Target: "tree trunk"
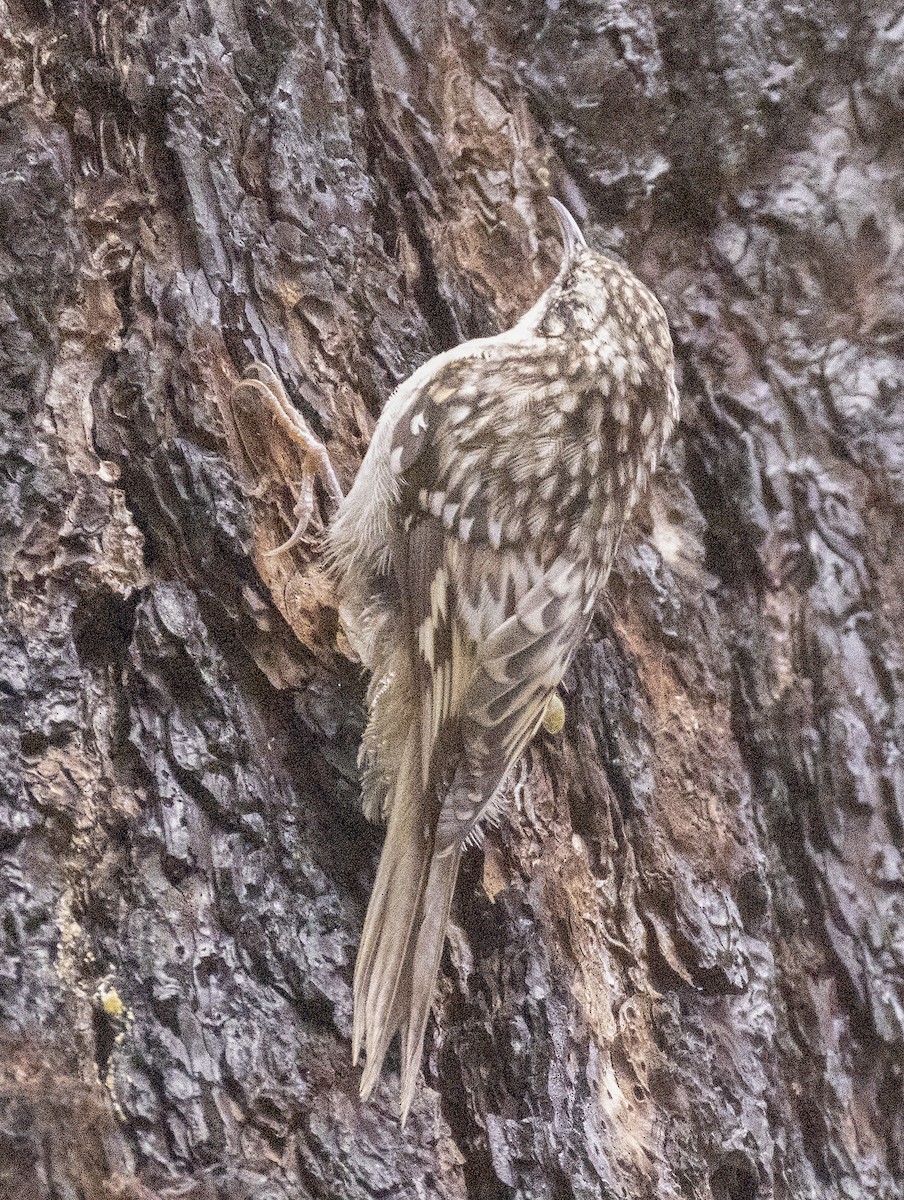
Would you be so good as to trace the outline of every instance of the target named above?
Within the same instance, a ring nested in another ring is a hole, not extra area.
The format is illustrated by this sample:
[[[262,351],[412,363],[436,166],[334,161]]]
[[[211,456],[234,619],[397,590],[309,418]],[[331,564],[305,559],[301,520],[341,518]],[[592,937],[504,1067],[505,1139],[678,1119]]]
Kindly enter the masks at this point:
[[[904,112],[904,21],[892,3],[627,4],[273,0],[245,3],[0,0],[0,426],[3,605],[0,670],[0,1195],[20,1197],[516,1197],[887,1198],[904,1196],[904,600],[904,237],[900,133]],[[509,325],[550,281],[559,257],[549,191],[570,203],[593,245],[618,252],[663,299],[674,331],[683,399],[682,426],[621,554],[592,635],[566,678],[564,734],[540,736],[509,782],[506,815],[462,869],[416,1106],[404,1132],[396,1121],[397,1062],[363,1108],[350,1058],[351,974],[382,835],[359,814],[355,773],[365,681],[349,654],[312,537],[286,557],[265,557],[290,531],[300,460],[265,411],[230,403],[231,383],[252,358],[271,365],[350,483],[389,391],[432,353]]]

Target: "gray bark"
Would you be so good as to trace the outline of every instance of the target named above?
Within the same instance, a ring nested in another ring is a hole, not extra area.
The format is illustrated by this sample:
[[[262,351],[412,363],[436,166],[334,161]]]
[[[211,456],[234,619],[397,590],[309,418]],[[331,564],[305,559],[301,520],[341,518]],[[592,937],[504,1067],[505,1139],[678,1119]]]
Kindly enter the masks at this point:
[[[0,0],[0,731],[0,1194],[4,1197],[561,1197],[839,1198],[904,1196],[904,671],[904,306],[901,128],[904,117],[904,21],[892,3],[502,4],[486,0],[122,4]],[[396,1121],[396,1066],[363,1109],[350,1059],[350,974],[382,835],[358,813],[355,763],[364,696],[311,541],[289,558],[264,557],[290,531],[298,458],[266,417],[229,404],[230,384],[253,357],[274,367],[349,483],[390,389],[433,352],[504,327],[541,292],[558,262],[549,189],[572,205],[593,244],[619,253],[662,297],[674,329],[683,397],[683,424],[620,559],[592,636],[567,677],[565,734],[538,740],[511,781],[507,815],[462,870],[417,1103],[405,1132]]]

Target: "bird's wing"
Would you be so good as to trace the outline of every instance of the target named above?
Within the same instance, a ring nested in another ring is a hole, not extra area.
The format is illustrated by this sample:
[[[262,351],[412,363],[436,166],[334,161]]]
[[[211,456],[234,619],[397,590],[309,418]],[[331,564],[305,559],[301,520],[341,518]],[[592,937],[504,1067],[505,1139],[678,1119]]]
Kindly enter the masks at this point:
[[[465,841],[492,803],[505,776],[539,726],[547,702],[585,630],[592,601],[581,566],[562,557],[545,570],[529,553],[464,541],[445,530],[441,522],[431,515],[412,520],[404,553],[404,575],[400,583],[421,683],[421,755],[424,795],[433,798],[435,851],[442,854]]]
[[[596,589],[596,579],[569,555],[565,544],[551,552],[547,535],[542,562],[528,541],[513,543],[503,535],[503,514],[495,512],[487,496],[487,430],[497,450],[506,432],[489,428],[504,396],[506,411],[527,410],[550,385],[548,351],[535,358],[528,343],[484,345],[479,353],[449,361],[422,380],[393,429],[390,456],[404,522],[391,552],[421,695],[421,763],[425,800],[433,799],[435,846],[439,854],[464,841],[491,804],[504,777],[538,727],[547,702],[585,630]],[[528,469],[557,456],[536,442],[544,434],[538,423],[533,443],[504,451],[508,463],[517,456]],[[472,469],[462,471],[462,458],[473,460]],[[531,483],[521,476],[529,503]]]
[[[523,347],[498,346],[490,352],[450,362],[422,382],[393,431],[390,456],[398,487],[402,526],[391,552],[421,693],[421,762],[425,796],[435,798],[437,850],[445,850],[468,835],[494,798],[502,779],[538,726],[546,704],[586,626],[595,580],[569,555],[565,544],[550,551],[549,530],[538,530],[545,538],[542,564],[529,539],[513,542],[503,535],[508,526],[488,498],[489,450],[498,449],[506,431],[489,427],[502,394],[508,411],[530,406],[549,380],[538,375],[547,360],[533,360]],[[518,482],[531,506],[532,468],[557,456],[538,443],[543,431],[538,427],[533,443],[504,451],[508,466],[520,454],[527,472]],[[462,470],[462,458],[472,459],[471,470]]]
[[[457,716],[462,751],[450,784],[446,787],[435,834],[436,851],[441,854],[470,835],[491,806],[505,776],[537,730],[550,697],[586,631],[596,593],[582,566],[562,556],[544,571],[532,558],[511,550],[496,551],[478,545],[465,551],[464,583],[458,587],[456,610],[459,624],[479,637],[474,649],[473,667]]]

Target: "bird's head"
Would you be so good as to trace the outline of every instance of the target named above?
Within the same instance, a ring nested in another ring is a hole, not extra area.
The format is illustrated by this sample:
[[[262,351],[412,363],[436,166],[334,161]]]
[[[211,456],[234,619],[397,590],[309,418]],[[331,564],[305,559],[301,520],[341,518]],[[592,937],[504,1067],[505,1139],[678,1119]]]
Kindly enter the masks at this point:
[[[589,247],[574,217],[562,203],[551,197],[562,238],[563,252],[561,266],[554,280],[518,325],[551,340],[570,339],[590,350],[598,350],[602,359],[636,357],[644,362],[652,358],[663,371],[671,371],[672,346],[665,314],[652,292],[624,265],[604,254]],[[639,360],[635,374],[644,368]]]

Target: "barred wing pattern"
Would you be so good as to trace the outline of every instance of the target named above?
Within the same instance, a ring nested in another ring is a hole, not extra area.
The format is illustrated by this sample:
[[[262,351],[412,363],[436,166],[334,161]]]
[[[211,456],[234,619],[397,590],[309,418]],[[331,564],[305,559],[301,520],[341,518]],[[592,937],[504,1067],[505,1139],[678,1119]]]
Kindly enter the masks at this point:
[[[586,573],[567,558],[558,558],[546,571],[536,557],[460,541],[431,516],[420,516],[413,521],[399,570],[413,643],[417,648],[422,700],[421,723],[422,784],[426,798],[433,799],[435,852],[442,855],[471,836],[493,802],[505,776],[539,726],[548,699],[585,630],[589,612]]]

